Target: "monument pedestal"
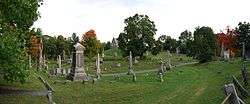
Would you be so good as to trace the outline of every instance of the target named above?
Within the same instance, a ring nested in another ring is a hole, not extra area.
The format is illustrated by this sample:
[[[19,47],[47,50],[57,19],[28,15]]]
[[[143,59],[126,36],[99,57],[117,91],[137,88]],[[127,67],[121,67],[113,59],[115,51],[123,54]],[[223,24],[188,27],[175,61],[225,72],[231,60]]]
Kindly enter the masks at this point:
[[[77,71],[76,69],[75,73],[72,69],[69,75],[69,79],[73,81],[88,81],[88,79],[87,75],[83,70],[83,69]]]

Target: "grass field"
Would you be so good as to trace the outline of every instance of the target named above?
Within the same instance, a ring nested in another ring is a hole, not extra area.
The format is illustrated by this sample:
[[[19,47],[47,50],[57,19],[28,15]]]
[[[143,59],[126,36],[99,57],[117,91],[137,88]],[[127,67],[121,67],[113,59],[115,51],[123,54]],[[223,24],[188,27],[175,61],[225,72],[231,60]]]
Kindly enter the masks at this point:
[[[208,63],[202,64],[189,65],[175,68],[167,72],[164,78],[164,82],[160,82],[157,77],[155,72],[139,74],[137,74],[137,82],[132,82],[132,76],[122,76],[120,80],[116,80],[112,77],[104,77],[95,84],[88,82],[84,84],[80,82],[70,82],[65,84],[61,83],[53,83],[57,80],[65,81],[65,78],[59,78],[49,77],[44,73],[42,74],[51,84],[55,90],[53,97],[54,101],[58,104],[75,104],[79,103],[98,104],[106,104],[110,103],[117,104],[125,104],[129,103],[138,104],[140,103],[145,104],[153,104],[157,103],[168,104],[217,104],[222,102],[225,97],[222,88],[224,85],[232,82],[231,76],[234,75],[241,81],[240,70],[241,65],[240,61],[236,60],[231,62],[226,62],[216,61]],[[44,97],[14,96],[4,96],[0,96],[1,103],[6,104],[4,103],[16,104],[16,102],[25,103],[29,104],[34,102],[37,104],[41,103],[42,104],[46,102],[46,98]],[[38,89],[42,87],[36,78],[30,78],[31,82],[23,85],[17,84],[16,87],[23,88],[31,88]],[[247,103],[250,103],[250,98],[246,99],[242,99]],[[247,86],[248,91],[250,91],[250,86]],[[4,82],[1,82],[3,86]]]

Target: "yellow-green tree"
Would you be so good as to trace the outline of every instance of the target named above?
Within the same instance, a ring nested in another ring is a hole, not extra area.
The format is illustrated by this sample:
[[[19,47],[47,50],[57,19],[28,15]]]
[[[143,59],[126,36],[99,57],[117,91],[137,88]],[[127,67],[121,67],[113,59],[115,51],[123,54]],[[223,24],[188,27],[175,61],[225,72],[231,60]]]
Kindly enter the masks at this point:
[[[83,35],[81,43],[85,48],[84,54],[88,57],[91,58],[93,57],[102,51],[101,46],[100,40],[98,40],[96,36],[96,32],[92,29],[88,31],[84,34]]]

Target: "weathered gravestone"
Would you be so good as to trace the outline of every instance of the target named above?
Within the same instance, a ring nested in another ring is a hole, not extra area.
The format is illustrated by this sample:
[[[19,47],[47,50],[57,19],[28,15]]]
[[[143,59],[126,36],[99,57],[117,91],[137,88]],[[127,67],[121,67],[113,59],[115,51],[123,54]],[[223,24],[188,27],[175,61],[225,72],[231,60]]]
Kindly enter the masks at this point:
[[[137,80],[136,75],[133,71],[132,75],[133,79],[133,82],[136,82]]]
[[[172,53],[171,55],[170,51],[167,50],[168,63],[168,67],[169,65],[171,69],[171,61]]]
[[[82,80],[86,81],[85,80],[87,81],[88,80],[87,75],[85,72],[84,67],[84,46],[83,46],[79,43],[78,43],[74,45],[74,52],[71,53],[73,53],[72,62],[71,70],[69,75],[68,78],[73,81],[84,81]]]
[[[161,82],[165,81],[163,79],[163,73],[159,73],[159,78]]]
[[[39,50],[39,56],[38,65],[38,69],[42,69],[43,65],[43,60],[42,51],[42,47],[40,45]]]
[[[100,60],[99,53],[98,53],[96,61],[96,73],[97,79],[100,79],[101,75],[100,62]]]
[[[164,64],[162,60],[161,62],[161,66],[158,71],[158,74],[162,73],[160,74],[164,73]]]
[[[133,61],[132,56],[132,52],[130,50],[129,60],[129,64],[128,73],[127,74],[129,75],[133,73],[133,67],[132,69]]]
[[[60,75],[64,72],[62,72],[63,70],[61,66],[61,57],[62,56],[58,55],[57,60],[57,66],[56,71],[56,75]]]
[[[176,49],[176,54],[178,55],[180,52],[180,48],[178,46]]]

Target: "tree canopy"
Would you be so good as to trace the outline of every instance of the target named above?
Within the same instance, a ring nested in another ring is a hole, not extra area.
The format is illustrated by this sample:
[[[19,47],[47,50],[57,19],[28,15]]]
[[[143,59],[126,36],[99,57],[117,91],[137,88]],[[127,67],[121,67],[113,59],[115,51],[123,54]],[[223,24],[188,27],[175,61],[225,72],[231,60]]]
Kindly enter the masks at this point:
[[[102,51],[103,49],[101,48],[101,44],[99,40],[98,40],[96,36],[96,32],[95,31],[91,29],[91,30],[88,31],[84,34],[83,35],[81,43],[82,43],[85,48],[84,55],[85,55],[90,58],[94,57],[96,55]]]
[[[213,56],[215,55],[216,49],[216,36],[213,31],[210,27],[206,27],[205,26],[201,27],[197,27],[194,32],[194,40],[192,44],[191,51],[190,55],[197,59],[201,62],[204,63],[202,62],[207,62],[212,60]]]
[[[133,57],[138,56],[142,57],[145,52],[147,51],[151,51],[155,44],[154,45],[155,40],[154,39],[154,35],[155,35],[157,30],[153,21],[151,21],[149,17],[147,15],[143,15],[135,14],[136,15],[127,18],[124,22],[126,26],[125,25],[124,30],[123,32],[119,34],[118,41],[119,48],[122,50],[124,56],[128,56],[130,51],[132,52],[133,56]]]
[[[38,8],[42,3],[42,0],[1,0],[0,3],[0,57],[0,70],[3,75],[4,79],[11,82],[18,80],[19,81],[24,82],[28,74],[27,55],[26,57],[27,49],[27,42],[29,42],[28,38],[29,34],[29,29],[38,18],[39,17]]]

